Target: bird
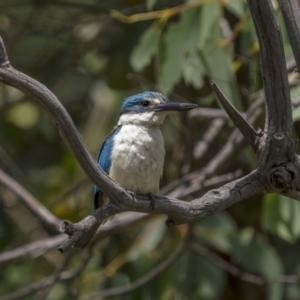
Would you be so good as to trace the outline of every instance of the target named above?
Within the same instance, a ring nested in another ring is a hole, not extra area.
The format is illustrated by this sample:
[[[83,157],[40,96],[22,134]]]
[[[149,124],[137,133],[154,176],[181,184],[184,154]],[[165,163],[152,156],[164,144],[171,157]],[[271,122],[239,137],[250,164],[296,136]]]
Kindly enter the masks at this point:
[[[126,190],[138,195],[148,195],[152,209],[154,209],[155,203],[155,196],[159,191],[159,183],[162,176],[165,155],[164,140],[160,128],[168,114],[180,111],[189,110],[198,106],[192,103],[167,101],[161,93],[148,91],[125,98],[122,105],[118,122],[110,134],[103,143],[98,154],[97,161],[102,170],[108,174],[111,178],[117,182]],[[94,210],[106,204],[109,200],[99,188],[100,187],[94,186]],[[77,245],[81,248],[85,247],[101,224],[96,224],[91,229]]]

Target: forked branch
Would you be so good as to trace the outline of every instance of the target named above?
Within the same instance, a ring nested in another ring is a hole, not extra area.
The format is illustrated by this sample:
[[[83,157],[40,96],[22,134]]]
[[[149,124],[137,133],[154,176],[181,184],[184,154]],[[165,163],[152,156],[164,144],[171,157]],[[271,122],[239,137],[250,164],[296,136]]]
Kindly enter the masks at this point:
[[[93,212],[79,223],[75,224],[65,221],[61,230],[70,236],[59,248],[60,252],[79,242],[91,228],[109,216],[126,211],[135,211],[158,214],[166,214],[170,217],[166,224],[170,226],[198,221],[226,208],[242,200],[259,193],[270,192],[281,193],[300,200],[300,166],[298,157],[295,152],[296,141],[292,138],[292,124],[291,103],[281,36],[274,11],[270,0],[248,0],[249,5],[259,39],[261,54],[261,60],[267,112],[264,131],[258,134],[254,130],[229,103],[215,85],[215,89],[223,104],[229,116],[235,120],[235,124],[255,149],[257,144],[257,157],[259,164],[259,168],[243,178],[230,182],[219,188],[210,191],[200,198],[187,202],[177,199],[160,196],[156,198],[156,208],[152,211],[148,198],[134,197],[106,175],[100,168],[89,152],[69,115],[57,98],[43,85],[11,67],[6,56],[4,45],[0,39],[0,81],[8,85],[14,86],[30,96],[45,110],[50,117],[82,168],[97,186],[111,199],[109,204]]]

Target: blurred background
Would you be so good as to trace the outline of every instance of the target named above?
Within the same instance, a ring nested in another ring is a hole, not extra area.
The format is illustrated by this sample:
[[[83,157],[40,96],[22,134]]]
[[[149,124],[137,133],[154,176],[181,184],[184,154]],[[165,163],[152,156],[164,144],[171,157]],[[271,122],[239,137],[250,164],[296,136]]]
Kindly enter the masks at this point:
[[[59,224],[63,218],[77,223],[92,210],[92,183],[81,169],[45,112],[31,99],[16,89],[0,84],[0,299],[176,299],[246,299],[295,300],[300,298],[299,273],[300,203],[277,195],[260,195],[246,200],[191,226],[185,225],[169,229],[163,224],[168,216],[150,216],[132,213],[117,216],[103,227],[103,231],[87,249],[81,251],[69,250],[62,255],[55,250],[64,239],[54,222],[48,222],[41,216],[46,208],[48,216],[56,216]],[[199,104],[199,108],[184,114],[170,116],[162,127],[166,150],[165,168],[161,184],[161,193],[188,201],[201,196],[208,191],[251,172],[257,166],[255,156],[223,112],[210,86],[213,79],[237,109],[246,115],[255,128],[264,128],[264,100],[259,59],[259,47],[249,11],[245,1],[171,0],[0,0],[0,33],[4,41],[11,64],[17,69],[42,83],[56,95],[69,113],[92,154],[96,156],[102,142],[117,122],[122,101],[125,97],[146,90],[159,91],[173,101],[186,101]],[[274,5],[282,31],[294,109],[295,136],[300,136],[300,100],[299,74],[294,71],[295,65],[280,11],[275,0]],[[21,185],[24,189],[16,192]]]

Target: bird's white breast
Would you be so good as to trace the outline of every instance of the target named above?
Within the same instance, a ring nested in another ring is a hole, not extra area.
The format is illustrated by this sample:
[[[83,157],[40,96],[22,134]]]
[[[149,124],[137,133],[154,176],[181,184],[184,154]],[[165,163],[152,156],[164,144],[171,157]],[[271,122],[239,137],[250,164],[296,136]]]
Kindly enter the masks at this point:
[[[125,189],[130,190],[138,194],[146,194],[148,193],[157,194],[159,190],[159,181],[162,174],[165,154],[164,145],[164,141],[160,130],[158,126],[145,126],[130,124],[125,124],[114,138],[114,145],[112,150],[111,161],[112,162],[109,174],[109,176],[122,185]]]

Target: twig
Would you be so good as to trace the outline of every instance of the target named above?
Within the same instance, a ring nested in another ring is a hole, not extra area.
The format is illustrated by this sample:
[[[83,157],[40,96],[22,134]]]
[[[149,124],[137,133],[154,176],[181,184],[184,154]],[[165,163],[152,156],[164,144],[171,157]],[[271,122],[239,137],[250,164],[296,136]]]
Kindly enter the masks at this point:
[[[252,147],[254,149],[258,148],[257,147],[257,138],[258,134],[253,128],[244,118],[234,107],[229,101],[219,88],[216,83],[212,82],[212,87],[217,95],[220,102],[227,113],[229,117],[237,128],[240,130],[244,137],[249,143]]]
[[[244,271],[232,264],[225,260],[221,257],[210,250],[198,244],[193,242],[194,243],[190,243],[189,248],[194,252],[204,257],[209,260],[214,264],[229,273],[235,276],[244,281],[255,284],[260,285],[265,285],[271,283],[296,283],[300,282],[300,276],[296,275],[287,275],[272,277],[264,277],[255,275]]]
[[[238,178],[243,174],[242,170],[237,170],[237,171],[224,174],[218,176],[214,176],[206,179],[205,176],[202,176],[202,180],[199,180],[199,178],[193,179],[195,180],[190,179],[188,186],[187,186],[183,183],[179,185],[177,189],[174,191],[169,193],[165,193],[165,194],[170,196],[171,198],[175,192],[177,193],[178,197],[180,197],[184,198],[194,193],[199,192],[204,189],[208,189],[218,187],[229,182]]]
[[[108,297],[116,296],[121,295],[125,295],[134,291],[148,283],[152,280],[158,276],[166,269],[171,265],[183,254],[187,247],[189,240],[190,236],[190,232],[188,232],[182,245],[177,250],[158,265],[154,268],[148,273],[136,280],[125,286],[119,287],[110,288],[94,294],[92,295],[82,297],[78,300],[90,300]]]
[[[227,119],[228,117],[225,111],[224,113],[224,110],[215,108],[214,108],[198,107],[188,112],[188,114],[187,114],[190,119],[197,119],[195,118],[207,119],[222,118]]]
[[[46,238],[30,243],[18,248],[10,250],[0,253],[0,264],[5,263],[18,258],[28,255],[32,255],[33,257],[37,257],[44,254],[46,251],[57,248],[66,238],[65,234],[60,234],[55,236]],[[102,225],[95,236],[94,240],[96,241],[102,239],[111,233],[121,231],[137,225],[138,223],[142,222],[147,218],[149,218],[149,215],[141,213],[131,212],[127,212],[120,215],[115,216],[113,220]]]
[[[43,254],[47,251],[51,249],[55,248],[65,240],[65,236],[64,234],[60,234],[53,237],[44,238],[34,242],[30,243],[27,244],[23,246],[12,250],[8,250],[4,252],[0,253],[0,263],[11,261],[11,260],[25,256],[29,254],[35,257],[39,256]]]
[[[215,118],[211,123],[209,127],[204,134],[200,141],[195,145],[193,153],[194,158],[198,160],[202,158],[206,153],[209,148],[209,147],[213,141],[222,129],[223,126],[225,122],[225,118]]]
[[[34,283],[26,287],[12,293],[2,296],[1,295],[1,300],[12,300],[23,299],[27,296],[37,292],[42,289],[47,288],[47,286],[53,283],[53,274],[52,276]],[[77,277],[79,274],[85,267],[90,258],[92,257],[90,253],[91,249],[91,247],[87,249],[86,253],[80,261],[76,267],[69,271],[60,272],[58,276],[54,278],[61,281],[67,281]]]
[[[47,225],[53,228],[58,231],[60,226],[58,225],[61,221],[60,219],[53,215],[50,211],[46,209],[44,205],[41,205],[37,199],[25,189],[16,181],[12,178],[6,174],[0,169],[0,184],[8,188],[18,196],[23,202],[30,211],[34,213],[34,214],[42,223]]]
[[[47,287],[44,288],[38,296],[36,300],[45,300],[47,297],[52,288],[55,284],[57,282],[60,280],[60,275],[62,271],[66,268],[73,256],[74,256],[75,252],[74,251],[70,253],[69,253],[63,262],[62,264],[57,267],[49,279],[47,286]]]
[[[8,85],[15,87],[31,97],[45,110],[57,128],[60,134],[69,147],[83,169],[93,182],[98,186],[111,198],[122,204],[122,202],[128,198],[130,202],[131,196],[107,175],[98,165],[93,157],[90,153],[81,137],[70,116],[63,106],[53,93],[40,83],[28,76],[16,70],[10,66],[7,56],[5,56],[0,58],[0,62],[2,62],[2,68],[0,68],[0,81]],[[2,38],[0,36],[0,55],[6,53]]]
[[[245,140],[243,139],[241,134],[239,130],[235,129],[232,133],[228,139],[226,143],[214,157],[201,169],[194,172],[188,174],[174,181],[166,186],[162,190],[162,194],[166,194],[171,197],[176,197],[174,198],[182,197],[183,185],[187,188],[192,181],[195,185],[197,181],[200,185],[200,183],[214,175],[225,171],[227,167],[230,163],[238,154],[241,149],[246,146]],[[246,115],[246,118],[251,125],[258,126],[262,122],[264,98],[263,92],[258,92],[256,101],[251,105]]]

